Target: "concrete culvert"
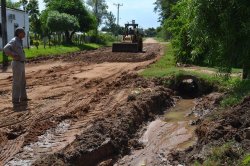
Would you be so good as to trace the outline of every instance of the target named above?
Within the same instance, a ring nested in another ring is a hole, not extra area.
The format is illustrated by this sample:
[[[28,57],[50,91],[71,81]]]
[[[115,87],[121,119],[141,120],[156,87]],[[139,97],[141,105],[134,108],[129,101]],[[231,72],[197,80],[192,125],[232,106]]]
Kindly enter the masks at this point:
[[[178,78],[176,84],[175,89],[179,94],[181,96],[185,98],[193,98],[199,96],[201,93],[201,87],[200,82],[196,77],[189,75],[183,75]]]

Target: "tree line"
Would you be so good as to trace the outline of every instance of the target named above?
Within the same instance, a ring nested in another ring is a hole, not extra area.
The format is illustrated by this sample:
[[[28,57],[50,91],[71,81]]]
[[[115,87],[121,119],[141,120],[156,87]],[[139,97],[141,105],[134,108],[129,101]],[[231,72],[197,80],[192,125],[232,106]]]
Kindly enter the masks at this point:
[[[39,7],[38,0],[21,0],[17,2],[12,2],[11,0],[7,0],[7,7],[17,9],[22,9],[28,13],[29,13],[30,31],[35,34],[36,38],[49,37],[53,34],[63,35],[65,42],[69,44],[72,43],[72,38],[76,32],[81,32],[85,33],[93,31],[93,35],[97,35],[97,31],[101,24],[105,24],[104,29],[111,32],[114,32],[114,28],[117,29],[117,25],[115,23],[116,19],[112,12],[108,12],[108,7],[105,0],[87,0],[86,3],[81,0],[70,0],[72,1],[64,0],[44,0],[45,5],[45,9],[40,12]]]
[[[159,12],[160,16],[159,20],[162,26],[162,30],[165,38],[171,39],[172,45],[175,51],[176,61],[183,63],[218,67],[222,72],[230,73],[233,67],[238,67],[243,68],[243,78],[250,78],[250,4],[250,0],[170,0],[155,0],[155,11]]]
[[[38,0],[21,0],[17,2],[12,2],[11,0],[7,0],[7,7],[17,9],[22,9],[28,13],[29,13],[30,30],[34,35],[36,40],[40,39],[44,37],[51,38],[55,39],[56,37],[59,41],[63,41],[68,44],[73,43],[73,37],[76,32],[89,33],[94,41],[98,38],[97,34],[100,27],[102,25],[101,31],[109,32],[115,36],[124,34],[124,27],[116,24],[116,18],[112,12],[108,11],[108,6],[105,0],[86,0],[85,2],[81,0],[44,0],[45,6],[45,10],[40,12],[38,2]],[[143,31],[145,35],[150,37],[156,34],[157,30],[153,28],[149,28]],[[142,28],[140,30],[142,32],[143,32]]]

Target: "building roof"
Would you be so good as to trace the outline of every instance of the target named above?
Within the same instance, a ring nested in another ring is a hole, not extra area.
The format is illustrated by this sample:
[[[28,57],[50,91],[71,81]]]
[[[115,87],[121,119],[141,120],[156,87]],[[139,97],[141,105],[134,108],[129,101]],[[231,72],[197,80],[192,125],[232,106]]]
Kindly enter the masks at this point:
[[[7,10],[12,10],[16,11],[25,12],[24,10],[12,8],[8,8],[6,7]],[[0,7],[1,9],[1,5]]]

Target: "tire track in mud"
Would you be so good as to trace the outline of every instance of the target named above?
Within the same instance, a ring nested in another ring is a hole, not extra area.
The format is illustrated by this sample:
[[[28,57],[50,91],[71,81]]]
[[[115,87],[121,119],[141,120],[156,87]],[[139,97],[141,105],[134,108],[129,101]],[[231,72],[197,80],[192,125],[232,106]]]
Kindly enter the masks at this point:
[[[38,130],[36,129],[43,120],[48,121],[55,121],[56,117],[64,116],[66,114],[70,114],[73,110],[77,110],[77,108],[82,108],[82,104],[78,104],[77,105],[77,101],[75,101],[69,105],[70,109],[66,110],[60,109],[53,109],[54,106],[55,108],[55,100],[54,100],[52,108],[51,109],[51,104],[47,103],[43,105],[45,105],[49,104],[49,106],[39,106],[41,105],[37,106],[43,108],[38,111],[38,113],[32,114],[29,115],[24,118],[22,116],[17,118],[21,120],[14,120],[14,122],[12,118],[12,124],[8,123],[1,126],[5,126],[15,125],[18,126],[24,126],[22,127],[27,129],[26,130],[27,135],[22,136],[27,138],[25,140],[34,141],[37,139],[32,139],[37,136],[33,134],[32,130]],[[10,159],[8,157],[13,155],[17,151],[12,148],[13,142],[12,140],[11,143],[6,145],[3,147],[3,151],[1,151],[1,157],[0,155],[1,161],[3,161]],[[19,140],[16,140],[16,143],[20,145],[24,144],[24,138]],[[86,98],[89,98],[85,103],[84,105],[88,105],[91,100],[91,96],[87,96]],[[54,125],[52,122],[52,125],[47,127],[48,128],[54,127],[57,122],[56,121]],[[2,121],[6,122],[6,120],[2,119],[1,118],[1,123]],[[47,128],[43,128],[41,132],[45,132],[43,130]],[[36,134],[38,135],[41,133],[39,132]],[[15,118],[15,115],[11,116]],[[6,149],[6,152],[4,152],[4,149]],[[80,102],[82,103],[82,101],[78,101]],[[59,120],[57,121],[60,121],[60,117]],[[71,94],[69,95],[74,95],[72,94]]]
[[[93,71],[96,66],[104,66],[101,70],[105,70],[105,64],[96,61],[101,64],[88,63],[82,62],[76,59],[77,62],[67,62],[67,64],[54,61],[57,65],[47,66],[43,67],[43,63],[41,64],[36,64],[34,70],[27,70],[28,93],[32,99],[28,106],[28,111],[20,112],[13,112],[10,103],[10,92],[9,83],[11,83],[11,77],[4,79],[3,86],[7,89],[5,93],[7,98],[1,98],[0,103],[8,103],[0,109],[0,159],[1,163],[6,163],[15,157],[15,154],[20,156],[24,148],[39,141],[39,136],[43,137],[47,133],[54,130],[60,124],[70,119],[68,131],[55,136],[54,142],[60,142],[66,146],[73,142],[76,138],[87,130],[86,126],[91,126],[98,118],[103,117],[104,111],[107,117],[110,111],[119,106],[121,102],[125,101],[128,94],[134,89],[134,82],[122,85],[127,88],[116,89],[120,86],[119,79],[129,71],[133,71],[139,67],[143,67],[151,63],[154,60],[137,63],[120,65],[124,63],[115,63],[111,64],[115,70],[109,67],[109,63],[106,67],[110,73],[103,76],[99,74],[95,77],[85,78],[79,78],[72,75]],[[155,55],[159,55],[159,50],[155,50],[154,46],[148,46]],[[62,146],[54,146],[53,153],[65,148]],[[41,157],[46,151],[45,149],[40,153],[38,148],[37,156]],[[60,141],[63,137],[69,137],[65,141]],[[30,158],[25,154],[23,159]],[[117,94],[120,99],[117,101]],[[9,139],[10,135],[14,139]],[[42,70],[39,69],[39,65],[41,66]],[[46,66],[46,59],[44,62]],[[50,61],[51,64],[55,63]]]
[[[33,109],[35,110],[38,109],[39,111],[33,114],[31,112],[28,116],[26,115],[25,119],[21,117],[18,118],[21,120],[16,120],[11,124],[5,124],[5,126],[15,125],[18,126],[23,126],[23,128],[26,128],[26,131],[27,135],[21,136],[26,138],[22,139],[16,140],[16,144],[19,144],[19,149],[21,145],[29,143],[27,140],[30,141],[35,141],[37,140],[36,135],[32,135],[34,131],[31,130],[37,130],[38,126],[40,126],[39,123],[43,122],[44,119],[46,121],[43,124],[47,122],[53,121],[58,121],[51,124],[52,125],[41,129],[41,131],[39,132],[38,130],[37,136],[42,133],[39,133],[41,132],[45,132],[46,128],[48,128],[55,127],[56,123],[60,122],[59,121],[62,116],[68,116],[64,114],[70,114],[75,110],[79,111],[78,107],[79,108],[83,108],[82,107],[89,104],[93,98],[94,97],[88,96],[85,98],[88,99],[84,102],[85,101],[80,101],[72,100],[75,102],[68,101],[72,103],[68,105],[68,109],[64,110],[63,108],[61,109],[55,109],[61,105],[55,106],[57,101],[53,100],[53,103],[47,103],[43,105],[45,106],[39,105],[38,104],[38,108]],[[2,162],[3,161],[8,160],[9,156],[13,156],[17,151],[18,150],[12,148],[13,142],[12,140],[11,143],[4,146],[0,157]],[[72,96],[77,94],[77,96],[82,96],[82,94],[78,94],[75,92],[71,93],[73,94],[69,94],[69,96]],[[0,120],[6,122],[6,120],[2,119]],[[6,152],[4,152],[4,149],[6,149]],[[39,110],[39,107],[43,107],[41,108]],[[56,107],[54,110],[53,107]],[[15,115],[11,116],[13,117],[14,116],[15,118]],[[93,90],[89,90],[90,92]],[[45,105],[50,104],[47,106]],[[50,105],[53,104],[53,106]]]
[[[154,114],[161,111],[161,107],[167,106],[171,106],[171,100],[167,91],[163,89],[152,89],[152,91],[145,90],[140,97],[138,95],[138,100],[130,102],[126,100],[117,104],[115,100],[112,108],[105,105],[95,108],[95,111],[91,111],[84,119],[86,120],[86,126],[91,126],[85,129],[81,129],[78,136],[77,134],[76,140],[63,149],[58,153],[50,155],[44,158],[43,158],[41,162],[37,161],[36,165],[49,165],[53,163],[62,162],[67,165],[69,164],[78,165],[81,163],[85,163],[85,165],[95,165],[109,157],[111,158],[120,153],[123,153],[128,150],[128,142],[129,140],[143,122],[148,120],[149,117],[153,118]],[[100,113],[103,116],[95,116]],[[106,102],[110,103],[109,101]]]

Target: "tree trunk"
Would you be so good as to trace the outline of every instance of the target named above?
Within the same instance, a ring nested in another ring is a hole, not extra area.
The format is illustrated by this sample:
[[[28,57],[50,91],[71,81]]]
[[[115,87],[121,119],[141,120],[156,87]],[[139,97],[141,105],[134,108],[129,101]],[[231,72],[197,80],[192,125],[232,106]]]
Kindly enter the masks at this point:
[[[51,48],[51,36],[49,34],[48,36],[49,48]]]
[[[75,32],[74,30],[70,35],[70,32],[69,31],[65,31],[65,33],[66,41],[64,41],[68,44],[72,44],[73,42],[72,43],[72,38]]]
[[[71,40],[69,31],[66,31],[65,34],[65,43],[67,44],[71,44],[73,42]]]
[[[71,31],[70,37],[71,45],[73,43],[72,40],[73,36],[75,33],[75,31],[73,31],[72,33]]]
[[[250,79],[250,65],[245,64],[243,67],[243,72],[242,79]]]

